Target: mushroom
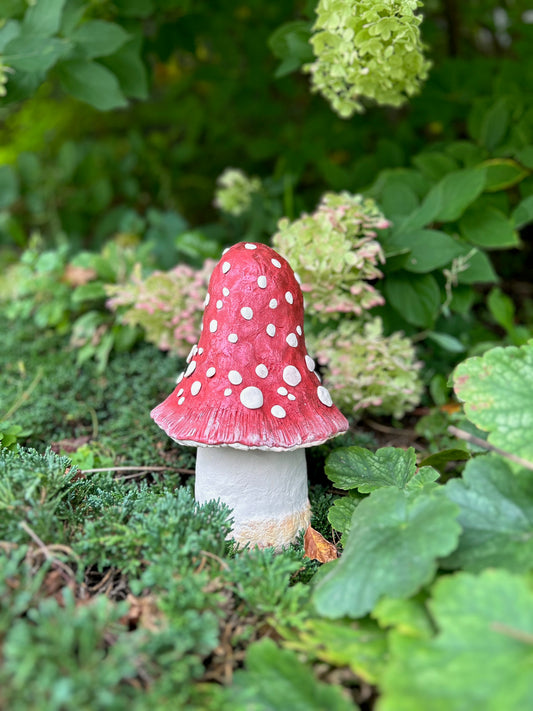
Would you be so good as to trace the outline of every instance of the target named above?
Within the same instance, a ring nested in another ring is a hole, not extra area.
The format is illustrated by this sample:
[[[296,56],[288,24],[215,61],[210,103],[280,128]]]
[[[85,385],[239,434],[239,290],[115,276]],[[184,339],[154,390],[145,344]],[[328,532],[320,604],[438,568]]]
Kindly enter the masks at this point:
[[[185,371],[179,375],[175,390],[150,413],[154,420],[177,444],[197,446],[195,497],[199,503],[218,498],[233,510],[232,536],[237,543],[280,548],[292,542],[300,531],[307,528],[310,518],[305,450],[347,430],[349,423],[333,403],[329,392],[323,385],[305,346],[303,297],[295,274],[286,260],[268,246],[260,243],[239,243],[224,251],[210,278],[199,342],[190,351]]]

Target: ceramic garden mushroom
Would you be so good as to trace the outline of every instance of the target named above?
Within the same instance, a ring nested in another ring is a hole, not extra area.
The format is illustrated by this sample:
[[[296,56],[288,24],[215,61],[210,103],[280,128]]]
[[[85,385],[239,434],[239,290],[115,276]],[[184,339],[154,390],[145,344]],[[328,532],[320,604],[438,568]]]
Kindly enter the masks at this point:
[[[281,547],[287,545],[309,524],[310,508],[308,499],[305,448],[319,444],[347,430],[348,421],[335,406],[327,389],[323,386],[305,347],[303,297],[296,277],[288,262],[271,248],[259,243],[238,243],[224,252],[211,277],[205,302],[201,336],[188,357],[186,370],[178,377],[176,389],[150,413],[155,422],[177,443],[197,447],[195,498],[199,503],[218,498],[233,510],[234,527],[231,535],[240,544]]]

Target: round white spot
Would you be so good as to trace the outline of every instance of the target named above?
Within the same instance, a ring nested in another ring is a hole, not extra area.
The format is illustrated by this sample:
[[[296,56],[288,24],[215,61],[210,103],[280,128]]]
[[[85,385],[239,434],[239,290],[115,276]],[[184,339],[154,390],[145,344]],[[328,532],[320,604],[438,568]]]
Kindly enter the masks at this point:
[[[285,396],[288,394],[288,390],[284,387],[282,386],[278,388],[277,391],[280,395]]]
[[[208,305],[210,300],[210,295],[208,291],[207,293],[204,302],[204,306],[206,306]]]
[[[222,253],[222,255],[224,255],[228,252],[230,248],[228,247],[229,248],[225,248]]]
[[[206,372],[206,376],[209,378],[213,377],[215,375],[216,371],[217,370],[213,367],[210,367]]]
[[[231,264],[227,261],[223,263],[222,268],[222,272],[225,274],[230,270],[231,266]]]
[[[232,391],[232,389],[230,388],[226,388],[224,391],[224,395],[227,396],[231,395]]]
[[[181,396],[183,397],[180,397],[178,401],[178,405],[184,404],[182,403],[185,401],[185,397]]]
[[[243,307],[241,310],[241,315],[247,320],[251,320],[253,317],[253,310],[249,307]]]
[[[281,263],[276,259],[275,258],[271,259],[271,261],[274,266],[278,268],[281,268]]]
[[[268,369],[265,364],[260,364],[256,367],[255,371],[258,376],[262,378],[266,378],[268,375]]]
[[[258,249],[256,248],[258,247],[254,244],[250,243],[246,243],[245,245],[245,249],[252,250]]]
[[[305,356],[305,360],[308,370],[312,372],[315,370],[315,363],[314,361],[310,356],[306,354]]]
[[[210,322],[209,329],[211,333],[213,333],[217,331],[218,326],[218,322],[214,319]]]
[[[292,293],[288,291],[285,293],[285,297],[286,301],[290,304],[293,304],[294,299]]]
[[[320,401],[326,406],[331,407],[333,403],[331,396],[328,390],[322,386],[317,387],[317,395]]]
[[[232,343],[236,343],[238,341],[238,337],[237,334],[233,333],[232,333],[228,335],[228,341]]]
[[[177,393],[177,397],[179,397],[183,394],[184,390],[182,387]]]
[[[291,333],[286,337],[286,341],[290,347],[297,347],[298,345],[298,340],[296,334],[292,333]]]
[[[260,389],[254,386],[250,386],[243,389],[240,395],[240,401],[246,408],[251,409],[256,409],[260,408],[263,404],[263,395]]]
[[[287,365],[284,369],[282,377],[285,382],[289,385],[294,386],[298,385],[301,381],[302,377],[299,371],[296,367],[292,365]]]
[[[196,381],[192,384],[191,389],[191,394],[194,396],[198,394],[200,390],[202,385],[200,381]]]
[[[262,275],[258,277],[257,282],[259,287],[264,289],[267,285],[267,281],[266,276]]]
[[[230,292],[228,288],[226,287],[225,286],[222,290],[223,295],[227,297],[228,296]]]
[[[275,299],[271,299],[270,303],[269,301],[269,306],[271,309],[275,309],[278,305],[278,301]]]
[[[176,384],[178,384],[182,381],[184,376],[184,372],[181,372],[178,376],[176,382]]]
[[[270,324],[267,325],[266,330],[267,334],[272,337],[274,337],[276,333],[276,329],[275,325],[270,323]]]
[[[200,349],[199,347],[198,354],[199,355],[203,354],[204,350],[204,349],[202,346]]]
[[[217,300],[216,304],[216,308],[219,309],[221,309],[223,305],[223,304],[222,300]]]
[[[188,377],[193,373],[196,367],[196,361],[192,360],[188,366],[186,371],[185,372],[185,376]]]
[[[280,419],[285,417],[286,415],[286,411],[285,411],[282,406],[276,405],[271,408],[271,414],[275,417]]]
[[[297,334],[301,336],[303,332],[302,329],[302,328],[299,324],[296,328]]]
[[[287,397],[288,397],[288,399],[292,401],[296,400],[296,396],[291,393],[289,393]]]
[[[242,381],[242,377],[241,375],[238,371],[232,370],[228,373],[228,378],[230,382],[234,385],[238,385],[243,382]]]

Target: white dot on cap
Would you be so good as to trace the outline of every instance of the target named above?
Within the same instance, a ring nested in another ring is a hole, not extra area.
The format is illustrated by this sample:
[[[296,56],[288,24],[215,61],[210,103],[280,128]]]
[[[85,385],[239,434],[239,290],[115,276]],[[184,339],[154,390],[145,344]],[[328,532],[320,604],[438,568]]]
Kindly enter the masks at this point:
[[[213,377],[215,375],[216,371],[217,370],[213,367],[210,367],[206,372],[206,376],[209,378]]]
[[[275,417],[280,419],[285,417],[286,416],[286,412],[283,407],[279,406],[280,405],[276,405],[271,408],[271,414]]]
[[[299,324],[296,328],[297,334],[301,336],[303,332],[302,329],[302,328]]]
[[[286,396],[288,394],[288,390],[284,387],[282,386],[278,388],[277,391],[280,395]]]
[[[301,279],[298,273],[296,272],[294,272],[294,276],[298,284],[301,284]]]
[[[203,346],[202,348],[201,346],[198,350],[198,355],[199,355],[203,354],[204,350]]]
[[[308,370],[312,372],[315,370],[315,363],[313,359],[307,354],[305,356],[305,360]]]
[[[286,337],[286,341],[290,347],[297,347],[298,345],[298,340],[296,334],[292,333],[291,333]]]
[[[256,248],[258,247],[254,244],[250,243],[246,243],[245,245],[245,249],[252,250],[258,249]]]
[[[292,365],[287,365],[284,369],[282,377],[284,381],[289,385],[294,386],[298,385],[301,381],[302,377],[299,371],[296,367]]]
[[[259,287],[264,289],[267,285],[267,281],[266,276],[262,275],[258,277],[257,282]]]
[[[230,388],[226,388],[224,391],[224,395],[227,396],[231,395],[232,391],[232,389]]]
[[[214,319],[212,320],[211,321],[209,327],[210,332],[213,333],[217,331],[218,326],[218,322]]]
[[[328,390],[322,386],[317,387],[317,395],[320,401],[326,406],[331,407],[333,403],[331,396]]]
[[[183,397],[180,397],[178,401],[178,405],[182,405],[185,400],[185,397],[181,396]]]
[[[269,303],[269,307],[272,309],[274,309],[278,306],[278,302],[277,300],[273,298]]]
[[[183,394],[184,390],[185,389],[181,388],[180,389],[177,393],[177,397],[179,397]]]
[[[222,272],[225,274],[230,270],[231,266],[231,264],[227,261],[223,263],[222,268]]]
[[[222,253],[222,255],[224,255],[228,252],[230,248],[228,247],[224,249]]]
[[[291,292],[289,291],[288,290],[285,294],[285,298],[286,300],[289,304],[293,304],[294,298]]]
[[[232,370],[228,373],[228,380],[234,385],[239,385],[242,381],[242,377],[241,375],[238,371]]]
[[[210,300],[210,295],[208,291],[207,293],[204,302],[204,306],[206,306],[208,305]]]
[[[292,401],[296,400],[296,396],[291,393],[289,393],[287,397],[288,397],[288,399]]]
[[[232,333],[228,335],[228,341],[232,343],[236,343],[238,340],[238,335],[234,333]]]
[[[276,328],[275,325],[270,323],[270,324],[267,325],[266,330],[267,334],[272,337],[275,336],[276,332]]]
[[[222,290],[222,292],[224,296],[228,296],[230,292],[228,288],[226,287],[225,286]]]
[[[246,408],[251,409],[257,409],[262,407],[264,401],[262,392],[259,388],[252,386],[244,388],[240,394],[240,401]]]
[[[247,320],[251,320],[253,317],[253,310],[249,307],[245,307],[241,308],[241,315]]]
[[[194,371],[196,367],[196,361],[192,360],[187,369],[185,372],[185,376],[187,377],[191,375]]]
[[[177,384],[178,384],[182,381],[184,376],[184,372],[181,372],[177,378],[176,383]]]
[[[202,386],[201,382],[200,381],[196,381],[192,384],[190,393],[194,396],[198,394]]]
[[[271,261],[274,266],[278,268],[281,268],[281,264],[278,259],[272,258]]]
[[[260,363],[255,369],[256,374],[260,377],[265,379],[268,375],[268,369],[265,364]]]
[[[216,304],[216,308],[219,309],[221,309],[223,305],[223,301],[221,300],[217,300]]]

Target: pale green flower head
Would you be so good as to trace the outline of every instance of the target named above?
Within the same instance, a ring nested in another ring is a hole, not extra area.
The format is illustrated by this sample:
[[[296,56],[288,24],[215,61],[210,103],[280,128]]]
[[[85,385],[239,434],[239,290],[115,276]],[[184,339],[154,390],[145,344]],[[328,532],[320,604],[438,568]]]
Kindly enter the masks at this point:
[[[400,418],[419,404],[423,388],[419,373],[422,364],[417,362],[414,348],[410,340],[399,332],[384,336],[381,319],[376,318],[365,323],[359,319],[347,319],[338,322],[335,329],[329,329],[306,337],[310,348],[316,354],[318,361],[324,368],[324,383],[331,391],[335,402],[344,412],[359,415],[365,410],[382,415],[390,415]]]
[[[238,216],[247,211],[251,205],[252,195],[261,189],[261,179],[254,177],[249,177],[241,170],[232,168],[228,168],[217,178],[217,186],[214,203],[217,208],[231,215]]]
[[[310,215],[304,215],[294,222],[284,218],[278,222],[278,231],[273,237],[273,245],[288,261],[299,276],[307,304],[307,312],[324,320],[341,313],[360,315],[366,310],[384,302],[381,295],[368,281],[382,278],[378,265],[384,262],[383,250],[376,238],[378,230],[390,226],[373,200],[343,192],[325,194],[315,212]]]
[[[420,90],[420,85],[427,77],[430,64],[424,57],[419,27],[422,17],[413,13],[423,4],[417,0],[320,0],[316,9],[317,17],[311,42],[316,60],[303,68],[310,73],[313,91],[321,93],[330,103],[334,111],[344,118],[348,118],[356,112],[364,112],[363,99],[373,100],[380,105],[400,106]]]

